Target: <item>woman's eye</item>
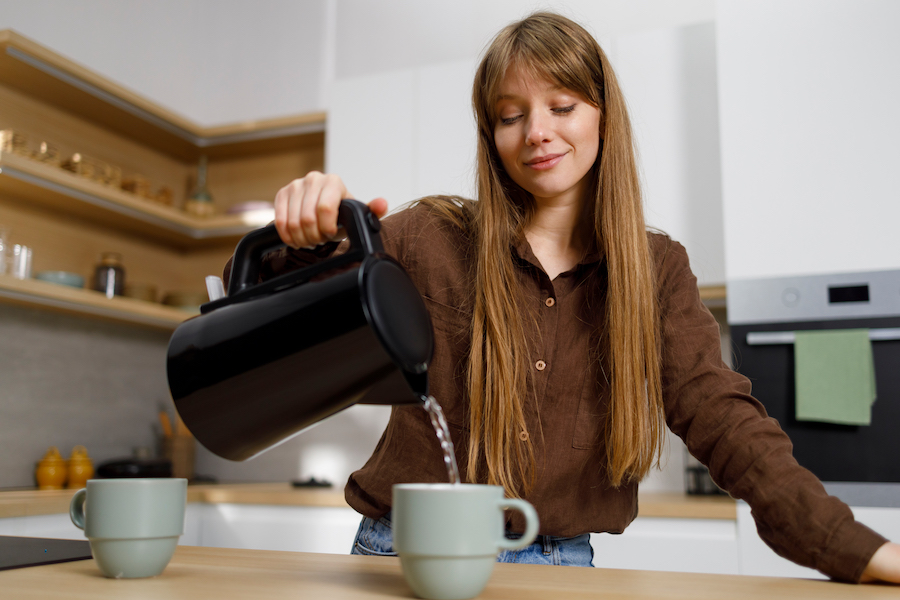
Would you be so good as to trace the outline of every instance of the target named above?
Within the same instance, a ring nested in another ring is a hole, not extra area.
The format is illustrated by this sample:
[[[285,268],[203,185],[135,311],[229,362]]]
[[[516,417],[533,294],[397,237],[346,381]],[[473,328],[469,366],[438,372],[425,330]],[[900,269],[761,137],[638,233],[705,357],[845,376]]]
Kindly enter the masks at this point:
[[[514,116],[506,117],[502,117],[500,118],[500,122],[504,125],[509,125],[514,123],[520,119],[522,115],[512,115]]]
[[[552,109],[554,113],[559,114],[564,114],[573,112],[575,108],[574,104],[570,106],[556,108]]]

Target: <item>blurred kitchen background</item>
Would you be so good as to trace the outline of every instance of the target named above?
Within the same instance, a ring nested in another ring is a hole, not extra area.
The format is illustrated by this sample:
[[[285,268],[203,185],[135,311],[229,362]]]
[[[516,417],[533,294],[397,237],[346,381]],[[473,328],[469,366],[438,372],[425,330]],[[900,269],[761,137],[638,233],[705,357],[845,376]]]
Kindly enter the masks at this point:
[[[385,196],[394,208],[430,192],[471,195],[474,134],[468,102],[472,76],[482,47],[501,26],[536,9],[553,9],[584,23],[607,49],[629,102],[643,171],[647,221],[685,243],[700,283],[723,330],[723,357],[731,361],[724,288],[729,281],[765,277],[900,269],[900,167],[900,114],[897,110],[900,4],[891,0],[619,0],[522,1],[340,0],[159,0],[155,2],[100,0],[0,0],[0,31],[9,28],[199,126],[210,127],[324,112],[324,146],[305,164],[341,174],[358,199]],[[159,446],[159,410],[172,410],[165,378],[165,352],[170,330],[51,311],[19,302],[2,302],[0,312],[0,488],[33,486],[35,464],[49,446],[85,445],[96,463]],[[367,459],[387,419],[387,407],[355,407],[247,463],[230,463],[198,448],[194,472],[223,481],[282,481],[314,477],[340,484]],[[686,459],[681,441],[671,437],[664,470],[651,476],[643,489],[684,492]],[[223,170],[217,183],[211,167],[209,184],[213,198],[227,196]],[[0,191],[0,226],[6,201]],[[211,262],[206,274],[220,274]]]

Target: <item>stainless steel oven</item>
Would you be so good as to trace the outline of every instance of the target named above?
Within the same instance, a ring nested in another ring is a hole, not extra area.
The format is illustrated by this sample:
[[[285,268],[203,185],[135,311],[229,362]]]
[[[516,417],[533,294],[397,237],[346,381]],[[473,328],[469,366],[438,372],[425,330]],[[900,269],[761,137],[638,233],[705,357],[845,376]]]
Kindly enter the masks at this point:
[[[796,459],[825,482],[900,482],[900,271],[874,272],[731,281],[728,285],[728,318],[732,339],[734,368],[752,381],[753,395],[763,403],[770,416],[776,418],[792,440]],[[794,331],[868,328],[872,344],[876,381],[877,398],[873,406],[870,426],[858,426],[802,421],[795,419],[795,388]]]

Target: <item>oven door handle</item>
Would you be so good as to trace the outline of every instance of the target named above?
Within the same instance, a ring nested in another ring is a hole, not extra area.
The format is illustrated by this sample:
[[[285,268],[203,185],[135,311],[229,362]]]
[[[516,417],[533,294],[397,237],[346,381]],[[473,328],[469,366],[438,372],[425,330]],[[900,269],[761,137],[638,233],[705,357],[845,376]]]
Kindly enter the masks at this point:
[[[748,345],[769,345],[794,344],[796,338],[793,331],[787,331],[783,332],[747,332],[746,341]],[[872,341],[893,341],[900,340],[900,328],[878,328],[869,330],[869,339]]]

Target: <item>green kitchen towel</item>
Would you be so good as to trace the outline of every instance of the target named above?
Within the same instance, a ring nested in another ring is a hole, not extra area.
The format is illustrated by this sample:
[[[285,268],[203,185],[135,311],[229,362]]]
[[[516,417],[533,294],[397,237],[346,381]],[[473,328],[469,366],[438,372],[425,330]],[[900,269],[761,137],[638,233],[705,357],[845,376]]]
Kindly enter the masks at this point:
[[[871,407],[876,397],[875,373],[871,343],[867,329],[848,329],[840,330],[795,331],[796,420],[825,422],[852,425],[869,425],[871,421]]]

